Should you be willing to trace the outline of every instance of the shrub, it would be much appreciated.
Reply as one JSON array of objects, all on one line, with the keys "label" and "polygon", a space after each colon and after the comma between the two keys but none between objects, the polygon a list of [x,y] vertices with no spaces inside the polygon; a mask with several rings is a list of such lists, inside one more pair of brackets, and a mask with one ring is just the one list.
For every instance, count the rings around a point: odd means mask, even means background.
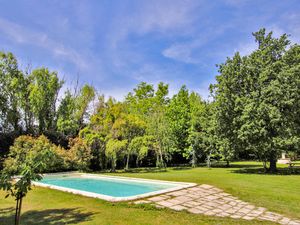
[{"label": "shrub", "polygon": [[84,171],[88,170],[90,164],[91,158],[91,151],[87,144],[86,143],[82,138],[73,138],[75,139],[70,139],[69,145],[70,149],[68,151],[66,155],[68,157],[67,160],[67,164],[72,168],[78,169],[79,170]]}]

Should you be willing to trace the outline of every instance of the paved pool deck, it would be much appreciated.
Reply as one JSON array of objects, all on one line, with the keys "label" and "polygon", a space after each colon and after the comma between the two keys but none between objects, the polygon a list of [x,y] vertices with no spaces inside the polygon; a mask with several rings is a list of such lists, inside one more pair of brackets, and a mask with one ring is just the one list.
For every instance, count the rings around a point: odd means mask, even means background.
[{"label": "paved pool deck", "polygon": [[133,202],[136,204],[149,203],[154,205],[159,208],[167,208],[178,211],[185,210],[194,214],[202,214],[210,216],[229,217],[236,219],[270,221],[285,225],[300,225],[300,220],[288,218],[280,214],[268,211],[266,208],[258,207],[246,202],[242,201],[218,188],[209,185],[204,184],[184,189],[144,199]]}]

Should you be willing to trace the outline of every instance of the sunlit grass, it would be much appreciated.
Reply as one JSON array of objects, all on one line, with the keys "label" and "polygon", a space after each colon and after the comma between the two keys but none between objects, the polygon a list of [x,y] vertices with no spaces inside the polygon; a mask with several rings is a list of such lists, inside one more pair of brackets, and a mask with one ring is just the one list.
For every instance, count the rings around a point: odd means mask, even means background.
[{"label": "sunlit grass", "polygon": [[[137,206],[126,203],[110,203],[97,199],[89,198],[49,189],[43,188],[34,188],[24,200],[22,219],[23,224],[46,225],[80,224],[85,225],[114,224],[126,225],[127,224],[185,224],[261,224],[262,222],[254,221],[234,220],[227,218],[209,217],[201,215],[196,215],[185,212],[175,212],[170,210],[158,209],[148,206]],[[127,172],[118,171],[115,175],[156,179],[175,181],[181,181],[210,184],[219,187],[243,200],[251,202],[258,206],[262,206],[274,211],[285,215],[289,217],[300,218],[300,175],[270,175],[250,173],[239,173],[246,169],[254,169],[254,173],[260,164],[253,162],[241,162],[234,163],[232,168],[215,168],[209,169],[204,167],[192,169],[188,167],[176,168],[168,168],[164,173],[153,169],[144,169],[134,170]],[[0,225],[7,225],[13,224],[13,216],[15,203],[13,198],[4,199],[4,192],[0,192]],[[272,224],[265,221],[264,224]]]}]

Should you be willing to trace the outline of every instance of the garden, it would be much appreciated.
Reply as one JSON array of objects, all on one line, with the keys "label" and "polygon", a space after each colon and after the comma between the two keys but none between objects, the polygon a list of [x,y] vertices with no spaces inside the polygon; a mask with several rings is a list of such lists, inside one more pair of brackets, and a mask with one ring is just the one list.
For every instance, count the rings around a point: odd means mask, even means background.
[{"label": "garden", "polygon": [[[185,210],[177,212],[167,208],[158,208],[150,204],[134,204],[130,202],[114,203],[35,186],[31,182],[43,180],[43,173],[78,171],[107,175],[171,181],[188,182],[211,185],[243,200],[293,219],[300,220],[300,173],[298,157],[300,152],[300,46],[292,43],[285,34],[276,39],[271,32],[261,29],[253,35],[258,48],[245,57],[237,53],[218,66],[219,73],[216,77],[216,83],[210,85],[211,98],[205,100],[197,93],[183,85],[175,95],[170,96],[168,84],[161,82],[157,85],[141,82],[120,101],[100,93],[96,88],[89,84],[77,85],[73,88],[64,88],[64,82],[56,72],[44,67],[32,69],[21,69],[15,56],[8,52],[0,52],[0,191],[0,224],[174,224],[260,224],[261,221],[193,214]],[[287,154],[289,160],[287,164],[277,164],[283,153]],[[273,224],[269,220],[265,224]]]}]

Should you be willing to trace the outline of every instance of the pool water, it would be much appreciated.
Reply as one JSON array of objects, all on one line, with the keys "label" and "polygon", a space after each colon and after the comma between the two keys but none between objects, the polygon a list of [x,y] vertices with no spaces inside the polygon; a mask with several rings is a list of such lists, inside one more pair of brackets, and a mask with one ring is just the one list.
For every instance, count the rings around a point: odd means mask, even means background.
[{"label": "pool water", "polygon": [[146,193],[158,191],[170,188],[177,187],[174,184],[146,182],[133,181],[129,179],[128,180],[120,179],[96,177],[90,176],[92,177],[77,176],[79,177],[73,176],[47,176],[38,182],[44,184],[53,185],[61,187],[68,188],[100,194],[105,195],[116,197],[127,197],[144,194]]}]

